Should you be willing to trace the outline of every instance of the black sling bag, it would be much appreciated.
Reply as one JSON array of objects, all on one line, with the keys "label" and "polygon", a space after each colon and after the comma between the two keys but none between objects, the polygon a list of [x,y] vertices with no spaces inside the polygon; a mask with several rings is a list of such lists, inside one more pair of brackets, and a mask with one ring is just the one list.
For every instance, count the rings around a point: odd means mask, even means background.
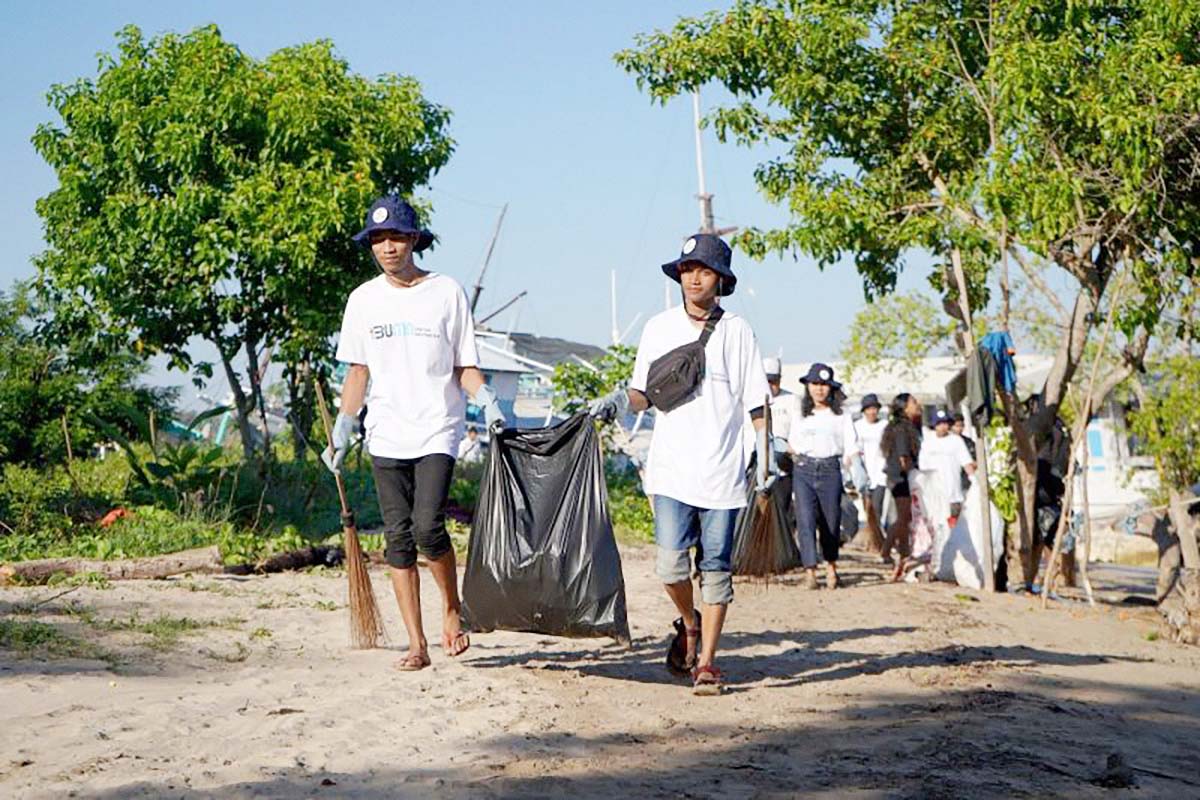
[{"label": "black sling bag", "polygon": [[662,411],[671,411],[690,400],[703,379],[706,365],[705,348],[717,323],[724,313],[720,306],[716,306],[707,319],[699,339],[673,349],[653,361],[648,370],[646,395],[651,405]]}]

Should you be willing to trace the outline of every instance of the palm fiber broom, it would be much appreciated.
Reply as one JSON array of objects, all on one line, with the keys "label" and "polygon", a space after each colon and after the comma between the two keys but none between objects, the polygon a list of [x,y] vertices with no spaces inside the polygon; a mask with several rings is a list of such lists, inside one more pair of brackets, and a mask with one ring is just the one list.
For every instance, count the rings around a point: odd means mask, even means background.
[{"label": "palm fiber broom", "polygon": [[[380,640],[386,638],[383,620],[375,598],[366,564],[366,559],[359,540],[354,513],[349,507],[343,479],[339,471],[334,473],[340,503],[346,568],[349,585],[349,600],[351,644],[354,649],[372,649],[380,646]],[[321,418],[330,452],[334,451],[329,411],[319,382],[314,382]]]},{"label": "palm fiber broom", "polygon": [[[778,538],[785,533],[779,530],[780,525],[770,493],[763,494],[753,490],[755,501],[745,512],[752,515],[748,535],[735,560],[737,574],[767,579],[781,571],[779,563],[782,555]],[[772,420],[769,394],[763,405],[768,446],[767,459],[774,458]],[[768,465],[756,464],[756,470],[767,470]]]}]

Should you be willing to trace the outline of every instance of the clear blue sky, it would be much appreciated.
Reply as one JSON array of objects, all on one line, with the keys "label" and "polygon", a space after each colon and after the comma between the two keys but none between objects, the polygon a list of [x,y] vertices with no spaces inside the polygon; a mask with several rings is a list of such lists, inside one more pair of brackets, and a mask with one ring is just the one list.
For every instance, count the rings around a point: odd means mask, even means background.
[{"label": "clear blue sky", "polygon": [[[6,3],[0,11],[2,85],[0,89],[0,151],[4,180],[0,195],[0,288],[34,273],[29,258],[43,247],[34,201],[54,187],[54,176],[28,143],[37,123],[53,120],[44,98],[49,85],[95,74],[97,52],[113,50],[115,31],[132,22],[151,34],[217,22],[226,38],[257,58],[296,42],[328,37],[357,73],[407,73],[420,79],[428,98],[452,109],[451,132],[459,145],[449,164],[423,192],[435,205],[432,225],[442,243],[426,265],[472,284],[500,205],[511,204],[480,306],[486,312],[523,289],[530,294],[514,311],[497,319],[500,326],[606,345],[609,335],[609,273],[617,269],[620,326],[663,308],[663,284],[658,264],[676,256],[682,239],[698,225],[690,99],[653,106],[611,59],[639,33],[670,26],[677,18],[723,6],[723,2],[532,2],[346,3],[290,2],[81,2],[66,0],[52,4]],[[833,358],[863,300],[861,282],[849,263],[821,272],[808,260],[772,259],[759,263],[734,254],[740,287],[727,306],[751,319],[765,353],[782,352],[788,362]],[[751,171],[764,154],[722,144],[705,133],[707,172],[719,224],[770,226],[784,221],[784,212],[765,203],[755,189]],[[916,256],[900,288],[924,286],[928,269],[925,257]]]}]

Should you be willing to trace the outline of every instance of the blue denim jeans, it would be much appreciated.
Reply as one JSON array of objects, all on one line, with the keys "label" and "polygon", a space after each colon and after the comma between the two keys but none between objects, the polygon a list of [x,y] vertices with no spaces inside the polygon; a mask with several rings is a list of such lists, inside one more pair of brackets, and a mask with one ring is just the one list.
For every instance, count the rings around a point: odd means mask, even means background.
[{"label": "blue denim jeans", "polygon": [[826,562],[838,561],[840,547],[841,505],[843,490],[840,457],[814,459],[799,455],[793,470],[793,489],[797,527],[796,532],[803,566],[808,569],[817,565],[817,544],[819,540],[821,554]]},{"label": "blue denim jeans", "polygon": [[711,604],[728,604],[732,599],[731,564],[734,534],[739,509],[705,509],[696,507],[663,495],[654,495],[653,502],[655,521],[655,535],[658,551],[656,573],[665,583],[672,584],[689,580],[691,576],[690,549],[696,547],[696,562],[701,575],[701,590],[703,602]]}]

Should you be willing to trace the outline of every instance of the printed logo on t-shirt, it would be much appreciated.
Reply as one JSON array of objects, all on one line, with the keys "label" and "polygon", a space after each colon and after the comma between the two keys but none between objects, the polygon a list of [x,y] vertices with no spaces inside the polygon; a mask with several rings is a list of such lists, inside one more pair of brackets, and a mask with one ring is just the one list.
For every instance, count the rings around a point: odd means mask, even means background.
[{"label": "printed logo on t-shirt", "polygon": [[439,332],[433,328],[402,321],[398,322],[370,326],[369,331],[371,338],[376,340],[386,338],[403,337],[441,338]]}]

